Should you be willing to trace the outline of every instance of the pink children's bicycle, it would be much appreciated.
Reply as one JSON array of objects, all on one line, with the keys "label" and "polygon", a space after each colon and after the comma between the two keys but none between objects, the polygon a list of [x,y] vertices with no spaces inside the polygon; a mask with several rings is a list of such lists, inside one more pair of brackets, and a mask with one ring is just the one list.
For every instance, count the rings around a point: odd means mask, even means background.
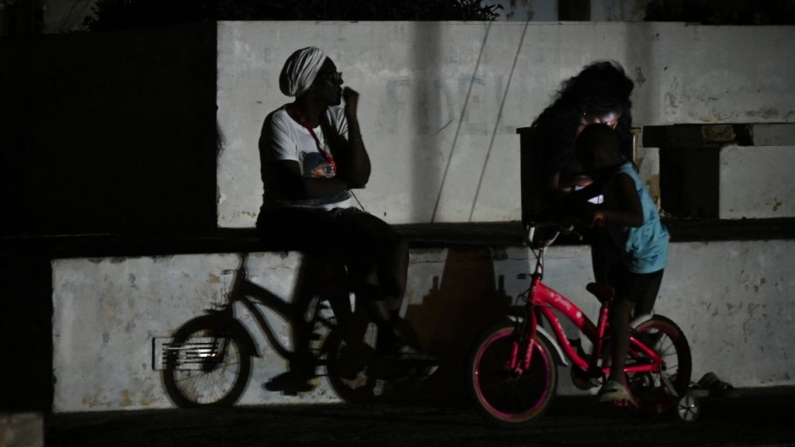
[{"label": "pink children's bicycle", "polygon": [[[517,298],[524,301],[520,314],[490,328],[480,338],[472,350],[467,365],[468,387],[477,408],[486,418],[501,425],[514,426],[531,422],[542,416],[554,400],[558,378],[558,365],[570,366],[572,380],[579,389],[587,390],[601,385],[610,373],[611,329],[608,322],[609,306],[613,298],[613,288],[593,283],[586,287],[601,303],[597,325],[593,324],[575,304],[543,283],[544,257],[546,250],[565,227],[555,224],[532,224],[529,228],[527,242],[536,259],[535,271],[529,275],[519,275],[520,279],[530,277],[530,287]],[[632,398],[626,405],[646,413],[661,413],[675,406],[690,384],[692,366],[690,348],[683,332],[674,322],[662,315],[635,316],[631,324],[631,340],[625,370],[627,387]],[[576,341],[568,339],[555,311],[571,321],[592,344],[591,354],[584,352]],[[543,318],[548,322],[552,335],[542,326]],[[548,234],[546,238],[537,237],[542,232]]]}]

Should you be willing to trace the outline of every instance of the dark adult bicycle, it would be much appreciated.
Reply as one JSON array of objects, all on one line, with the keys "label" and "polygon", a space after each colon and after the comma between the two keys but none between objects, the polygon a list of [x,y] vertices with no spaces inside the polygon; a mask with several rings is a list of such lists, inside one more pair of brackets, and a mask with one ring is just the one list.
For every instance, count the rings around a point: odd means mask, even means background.
[{"label": "dark adult bicycle", "polygon": [[[246,327],[235,318],[234,309],[238,303],[253,316],[254,321],[276,353],[289,362],[308,362],[316,377],[325,375],[333,390],[345,401],[357,402],[371,400],[380,394],[379,379],[367,374],[366,367],[374,351],[376,330],[363,310],[351,311],[350,302],[334,308],[334,312],[351,312],[349,326],[343,332],[329,309],[329,300],[321,294],[315,294],[299,309],[248,279],[245,266],[248,255],[242,254],[239,268],[222,272],[234,275],[224,304],[188,321],[175,331],[171,340],[154,353],[162,359],[162,378],[167,395],[178,407],[233,406],[244,392],[251,374],[251,357],[261,355],[256,343]],[[289,348],[279,340],[260,307],[264,306],[281,317],[300,337],[294,337],[293,346],[309,347],[299,350]]]}]

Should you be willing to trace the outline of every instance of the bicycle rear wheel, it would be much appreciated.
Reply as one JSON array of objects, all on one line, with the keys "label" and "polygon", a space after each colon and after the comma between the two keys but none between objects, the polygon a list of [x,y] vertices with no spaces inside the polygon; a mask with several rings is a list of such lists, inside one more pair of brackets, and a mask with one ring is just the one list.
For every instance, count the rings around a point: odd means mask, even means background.
[{"label": "bicycle rear wheel", "polygon": [[470,394],[479,412],[487,419],[500,425],[513,426],[530,422],[542,416],[550,406],[556,394],[557,377],[557,366],[546,341],[541,337],[536,337],[530,368],[518,376],[510,371],[510,363],[516,337],[515,324],[509,320],[492,327],[482,335],[469,357],[467,372],[467,383]]},{"label": "bicycle rear wheel", "polygon": [[165,368],[162,373],[165,390],[173,402],[179,407],[186,408],[208,406],[232,406],[244,392],[251,372],[251,354],[248,342],[248,335],[238,322],[205,315],[188,321],[176,331],[165,360]]},{"label": "bicycle rear wheel", "polygon": [[[379,360],[376,350],[379,329],[366,312],[357,309],[350,324],[345,330],[338,326],[328,336],[322,349],[326,360],[326,369],[328,382],[341,400],[350,403],[363,403],[395,401],[404,399],[415,391],[418,381],[396,365],[390,365],[390,361]],[[395,323],[410,346],[419,348],[419,337],[406,319],[399,319]]]},{"label": "bicycle rear wheel", "polygon": [[377,399],[383,393],[384,382],[369,376],[366,372],[366,367],[374,355],[376,339],[376,330],[375,325],[366,320],[365,327],[361,330],[363,334],[361,338],[357,337],[355,341],[346,339],[350,338],[338,328],[330,333],[323,347],[324,354],[327,362],[326,367],[327,378],[330,386],[341,400],[350,403],[369,403]]},{"label": "bicycle rear wheel", "polygon": [[[648,413],[661,413],[677,405],[680,398],[684,396],[691,380],[692,366],[691,353],[687,339],[681,329],[671,320],[662,316],[656,315],[649,320],[639,325],[633,335],[661,356],[665,362],[663,369],[660,373],[641,373],[627,374],[627,383],[636,405],[640,411]],[[647,357],[630,348],[627,366],[648,361]],[[677,395],[671,394],[664,380],[668,380]]]}]

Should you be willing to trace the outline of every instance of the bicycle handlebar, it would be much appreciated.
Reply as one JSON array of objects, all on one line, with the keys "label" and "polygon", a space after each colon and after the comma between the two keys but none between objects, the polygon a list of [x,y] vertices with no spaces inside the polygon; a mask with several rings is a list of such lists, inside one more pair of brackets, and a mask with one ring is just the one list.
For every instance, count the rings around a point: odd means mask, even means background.
[{"label": "bicycle handlebar", "polygon": [[574,226],[569,222],[563,221],[551,221],[538,221],[530,222],[526,227],[534,227],[538,229],[543,228],[553,228],[563,232],[567,229]]},{"label": "bicycle handlebar", "polygon": [[[542,249],[550,246],[562,231],[562,226],[557,223],[551,222],[537,222],[528,224],[527,229],[527,234],[525,243],[532,248],[537,249]],[[538,239],[538,233],[550,228],[553,232],[544,234],[542,238]]]},{"label": "bicycle handlebar", "polygon": [[[542,221],[538,222],[532,222],[527,225],[527,231],[526,244],[536,249],[548,248],[556,239],[561,234],[571,234],[576,235],[579,240],[583,240],[583,236],[574,229],[574,225],[570,222],[554,221]],[[545,234],[543,240],[535,240],[539,229],[540,231],[545,229],[553,229],[552,233]]]}]

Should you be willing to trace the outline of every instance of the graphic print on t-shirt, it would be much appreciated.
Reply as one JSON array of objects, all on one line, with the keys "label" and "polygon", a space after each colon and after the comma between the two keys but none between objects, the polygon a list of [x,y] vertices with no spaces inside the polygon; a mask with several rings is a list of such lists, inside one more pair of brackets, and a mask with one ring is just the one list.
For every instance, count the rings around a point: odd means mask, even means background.
[{"label": "graphic print on t-shirt", "polygon": [[328,161],[324,155],[318,152],[302,152],[303,174],[305,177],[326,178],[331,178],[335,176],[335,171],[333,166]]}]

